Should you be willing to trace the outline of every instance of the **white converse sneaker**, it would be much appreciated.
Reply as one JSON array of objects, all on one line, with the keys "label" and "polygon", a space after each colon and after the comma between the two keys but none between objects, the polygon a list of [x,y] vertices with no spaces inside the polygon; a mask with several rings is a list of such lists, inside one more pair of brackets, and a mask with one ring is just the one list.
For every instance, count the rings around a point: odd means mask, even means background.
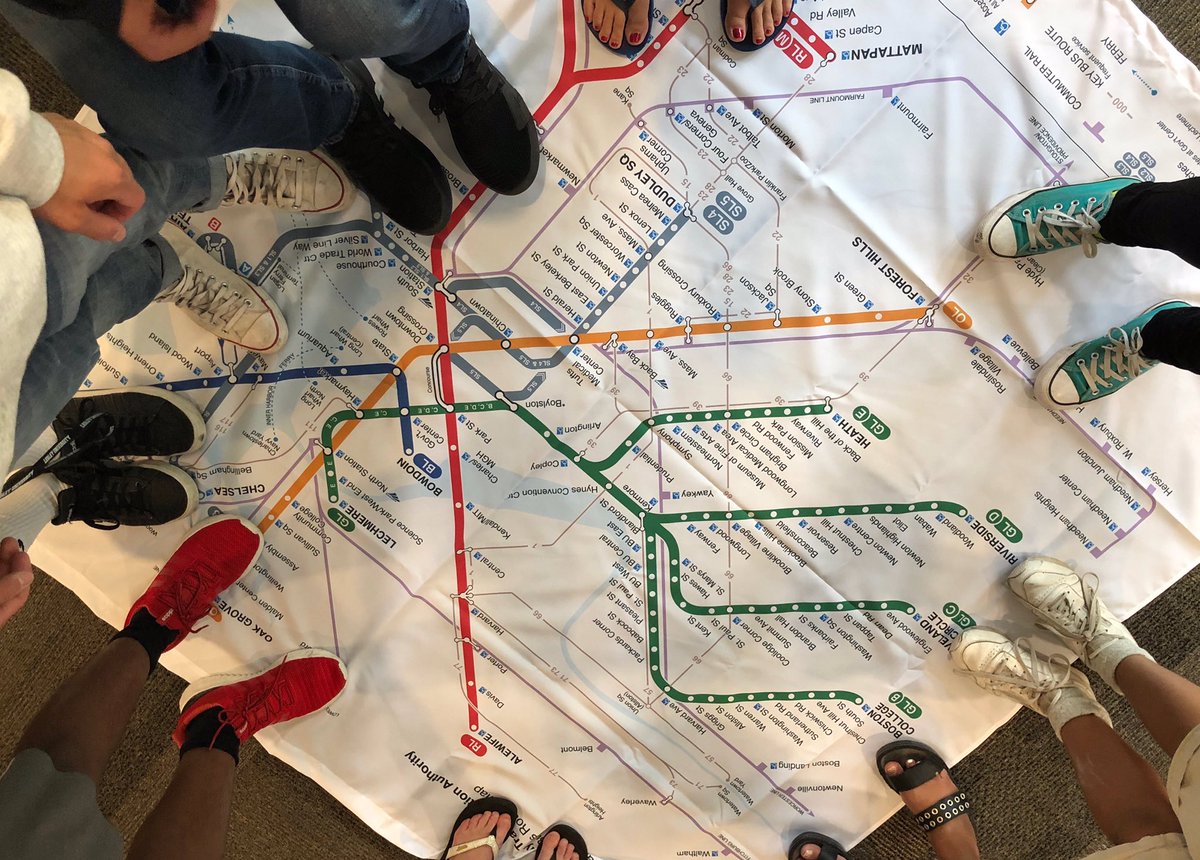
[{"label": "white converse sneaker", "polygon": [[1091,696],[1091,687],[1085,676],[1077,670],[1061,655],[1045,655],[1032,649],[1028,640],[1013,641],[998,631],[980,627],[972,627],[965,631],[951,650],[951,658],[959,673],[973,677],[979,686],[991,692],[1011,699],[1043,715],[1047,715],[1047,708],[1061,697],[1065,689],[1076,688]]},{"label": "white converse sneaker", "polygon": [[1098,594],[1098,577],[1093,573],[1080,574],[1061,561],[1050,557],[1033,556],[1016,566],[1008,576],[1009,589],[1031,608],[1038,620],[1038,626],[1058,634],[1089,667],[1097,671],[1111,683],[1111,674],[1117,664],[1107,665],[1117,654],[1122,659],[1132,653],[1143,653],[1128,630],[1108,609]]},{"label": "white converse sneaker", "polygon": [[975,627],[965,631],[951,651],[951,657],[959,673],[973,677],[978,685],[992,693],[1006,697],[1048,718],[1055,732],[1061,738],[1062,727],[1075,718],[1092,715],[1111,725],[1111,717],[1097,700],[1086,677],[1061,655],[1048,656],[1035,651],[1027,640],[1012,640],[995,630]]},{"label": "white converse sneaker", "polygon": [[155,301],[172,303],[189,313],[194,322],[221,339],[249,350],[264,354],[280,350],[287,340],[288,330],[283,314],[275,303],[264,291],[222,265],[206,253],[180,228],[169,222],[161,229],[161,235],[175,252],[183,269],[183,277],[156,297]]},{"label": "white converse sneaker", "polygon": [[345,210],[355,201],[355,191],[352,182],[336,163],[318,153],[296,150],[249,149],[225,155],[227,186],[222,206],[247,205],[255,204],[288,211],[307,213],[324,213]]}]

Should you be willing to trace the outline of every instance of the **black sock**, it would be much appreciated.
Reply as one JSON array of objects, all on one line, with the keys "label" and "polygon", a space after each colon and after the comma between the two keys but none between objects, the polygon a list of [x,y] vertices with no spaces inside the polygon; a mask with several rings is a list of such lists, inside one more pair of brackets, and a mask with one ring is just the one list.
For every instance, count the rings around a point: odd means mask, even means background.
[{"label": "black sock", "polygon": [[179,632],[163,626],[158,623],[147,609],[143,608],[136,613],[125,628],[116,634],[110,641],[123,638],[133,639],[145,649],[150,659],[152,674],[162,654],[179,636]]},{"label": "black sock", "polygon": [[181,746],[180,756],[194,749],[214,749],[226,752],[238,763],[241,742],[231,724],[220,722],[221,707],[214,706],[199,713],[189,721],[185,730],[184,742]]}]

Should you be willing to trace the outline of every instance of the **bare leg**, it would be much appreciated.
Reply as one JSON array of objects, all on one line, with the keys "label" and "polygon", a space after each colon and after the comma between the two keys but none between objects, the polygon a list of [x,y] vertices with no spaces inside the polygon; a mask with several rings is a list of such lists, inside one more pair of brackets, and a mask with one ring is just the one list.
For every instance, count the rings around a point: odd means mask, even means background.
[{"label": "bare leg", "polygon": [[84,774],[97,783],[109,758],[123,734],[150,672],[150,661],[145,649],[132,639],[117,639],[109,643],[89,662],[63,684],[30,722],[17,746],[17,753],[30,748],[45,751],[59,771]]},{"label": "bare leg", "polygon": [[1061,730],[1061,739],[1071,758],[1077,779],[1097,825],[1113,845],[1133,843],[1147,836],[1182,832],[1162,781],[1155,770],[1139,755],[1105,722],[1095,715],[1087,715],[1068,721]]},{"label": "bare leg", "polygon": [[[940,860],[981,860],[973,825],[968,816],[963,815],[927,833],[927,838]],[[932,780],[910,791],[899,793],[910,812],[920,813],[944,799],[956,793],[957,789],[948,772],[944,771]],[[890,763],[884,767],[889,775],[896,776],[904,772],[899,763]],[[915,767],[916,760],[906,765]]]},{"label": "bare leg", "polygon": [[1175,673],[1140,655],[1133,655],[1121,661],[1115,672],[1116,681],[1134,708],[1142,722],[1163,750],[1170,755],[1174,754],[1184,739],[1195,727],[1200,726],[1200,688]]},{"label": "bare leg", "polygon": [[232,756],[220,750],[192,749],[181,757],[173,779],[162,799],[138,831],[127,857],[133,860],[170,857],[174,860],[212,860],[223,856],[227,834],[236,765]]}]

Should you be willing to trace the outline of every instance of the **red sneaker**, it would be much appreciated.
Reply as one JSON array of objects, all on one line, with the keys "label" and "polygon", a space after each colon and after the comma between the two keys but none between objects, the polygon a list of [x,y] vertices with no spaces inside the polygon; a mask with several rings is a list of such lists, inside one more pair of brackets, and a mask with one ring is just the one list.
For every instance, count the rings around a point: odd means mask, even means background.
[{"label": "red sneaker", "polygon": [[324,707],[337,698],[347,684],[346,665],[335,654],[317,649],[303,649],[289,652],[263,672],[249,675],[227,674],[211,676],[189,685],[181,699],[181,716],[172,737],[177,745],[182,747],[188,722],[198,714],[214,707],[221,708],[221,722],[231,726],[243,742],[264,728],[307,715]]},{"label": "red sneaker", "polygon": [[173,648],[192,632],[195,624],[207,615],[217,595],[234,584],[257,560],[264,544],[263,535],[254,524],[244,518],[232,515],[222,515],[207,520],[191,532],[161,569],[145,593],[134,603],[127,616],[127,627],[137,611],[145,607],[160,625],[178,631],[179,635],[166,650]]}]

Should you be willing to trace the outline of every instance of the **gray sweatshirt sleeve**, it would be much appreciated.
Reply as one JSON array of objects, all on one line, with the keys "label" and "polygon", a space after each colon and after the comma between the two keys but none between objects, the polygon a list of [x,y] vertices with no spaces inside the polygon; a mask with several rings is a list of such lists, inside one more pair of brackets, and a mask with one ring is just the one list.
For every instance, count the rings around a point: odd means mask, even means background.
[{"label": "gray sweatshirt sleeve", "polygon": [[57,190],[63,177],[64,159],[62,144],[57,132],[47,120],[30,111],[28,94],[18,78],[6,71],[0,70],[0,195],[22,199],[32,208],[42,206]]},{"label": "gray sweatshirt sleeve", "polygon": [[120,20],[123,0],[16,0],[19,4],[59,19],[75,19],[87,21],[102,29],[115,32]]}]

